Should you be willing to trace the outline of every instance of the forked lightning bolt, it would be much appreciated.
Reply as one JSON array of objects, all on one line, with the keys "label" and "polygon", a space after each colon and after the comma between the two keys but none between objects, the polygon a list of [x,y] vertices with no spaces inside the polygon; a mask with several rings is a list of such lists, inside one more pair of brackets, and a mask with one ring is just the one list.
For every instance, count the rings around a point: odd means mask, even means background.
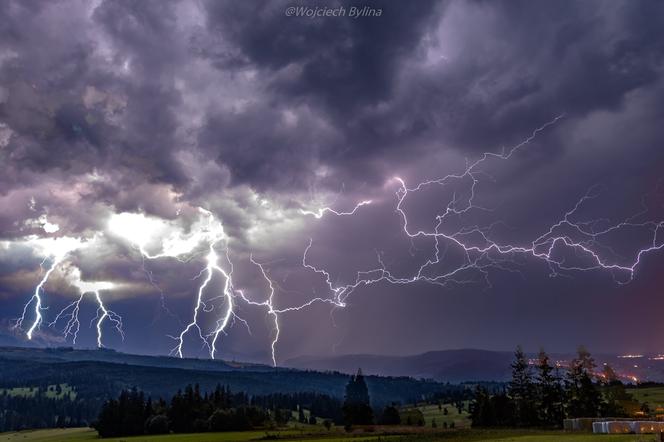
[{"label": "forked lightning bolt", "polygon": [[307,307],[320,302],[341,306],[333,299],[327,299],[318,297],[311,299],[302,305],[280,308],[275,308],[275,293],[276,289],[274,283],[269,276],[263,264],[260,263],[250,256],[250,261],[259,268],[262,276],[268,285],[269,293],[265,301],[255,301],[248,298],[243,290],[237,290],[237,292],[244,301],[249,305],[265,307],[268,313],[273,319],[274,326],[272,339],[270,347],[271,349],[271,359],[273,366],[277,367],[276,348],[281,333],[279,320],[280,314],[302,310]]},{"label": "forked lightning bolt", "polygon": [[[64,256],[60,257],[53,257],[51,264],[36,287],[32,296],[29,301],[25,304],[22,315],[16,323],[16,327],[21,328],[26,318],[30,304],[34,303],[34,312],[35,318],[26,333],[29,340],[31,340],[36,329],[38,329],[41,324],[43,319],[42,313],[42,294],[43,288],[52,273],[64,258]],[[42,269],[46,259],[45,258],[40,267]]]},{"label": "forked lightning bolt", "polygon": [[373,200],[365,200],[360,202],[350,211],[344,212],[340,212],[329,207],[324,207],[319,209],[315,211],[300,209],[300,213],[304,215],[309,215],[313,216],[318,219],[322,218],[325,213],[331,213],[337,216],[343,216],[352,215],[356,213],[358,209],[359,209],[363,206],[371,204]]},{"label": "forked lightning bolt", "polygon": [[267,282],[269,289],[269,294],[267,300],[259,302],[248,299],[245,295],[244,291],[238,289],[238,293],[245,302],[250,305],[266,307],[267,309],[267,313],[273,318],[274,324],[273,338],[271,344],[271,355],[273,366],[276,366],[276,350],[275,348],[280,336],[279,317],[277,312],[274,307],[274,301],[275,289],[273,281],[269,278],[263,265],[254,260],[253,256],[250,256],[250,261],[259,268],[263,277]]},{"label": "forked lightning bolt", "polygon": [[[205,258],[205,265],[196,279],[204,277],[197,290],[191,321],[185,325],[179,334],[169,336],[177,342],[170,354],[183,358],[186,337],[193,332],[207,350],[211,358],[215,357],[219,336],[227,330],[235,314],[234,309],[235,292],[232,279],[233,267],[228,246],[228,238],[221,223],[207,210],[199,207],[200,219],[191,226],[190,233],[172,233],[163,238],[152,238],[151,231],[158,230],[160,221],[150,219],[140,214],[120,214],[113,217],[109,223],[112,232],[127,239],[137,247],[143,259],[152,260],[171,258],[183,263],[191,261],[195,258],[200,247],[204,244],[207,251]],[[211,332],[205,332],[201,316],[215,309],[207,304],[221,297],[225,303],[222,315],[215,322]],[[206,298],[206,292],[216,273],[223,277],[222,295]],[[227,269],[220,264],[217,249],[223,244]],[[159,251],[154,253],[148,251],[150,239],[157,242]],[[144,269],[152,285],[156,286],[151,273]]]},{"label": "forked lightning bolt", "polygon": [[[79,316],[81,303],[86,293],[94,293],[98,307],[96,316],[92,321],[96,321],[97,339],[97,346],[103,347],[102,341],[103,333],[102,326],[106,318],[110,321],[123,339],[122,318],[116,313],[105,306],[99,291],[113,288],[115,284],[103,282],[91,282],[81,281],[79,269],[74,269],[71,284],[77,287],[80,293],[78,298],[62,309],[48,325],[54,328],[61,319],[67,319],[63,331],[64,339],[70,339],[76,343],[80,326]],[[44,320],[42,312],[47,309],[43,304],[42,296],[44,291],[44,287],[55,270],[66,261],[71,253],[84,247],[84,242],[76,238],[64,237],[55,239],[41,239],[33,240],[34,246],[39,249],[45,249],[46,256],[39,267],[43,269],[45,262],[50,260],[50,265],[37,285],[32,296],[25,305],[21,316],[15,324],[15,328],[22,328],[27,319],[29,312],[29,307],[34,304],[33,310],[34,316],[30,325],[26,331],[26,335],[29,340],[33,339],[35,333],[40,327]]]},{"label": "forked lightning bolt", "polygon": [[97,340],[97,346],[100,348],[104,347],[102,342],[103,338],[102,326],[105,320],[108,319],[122,339],[125,337],[123,329],[122,317],[106,307],[99,292],[111,290],[117,286],[113,283],[109,282],[94,282],[82,281],[80,277],[80,271],[74,268],[71,284],[75,286],[79,291],[79,297],[61,310],[48,325],[54,328],[60,320],[67,319],[64,329],[64,335],[65,339],[72,337],[72,344],[76,344],[80,327],[79,312],[80,314],[80,305],[86,294],[93,294],[97,305],[96,316],[89,321],[91,326],[95,324]]},{"label": "forked lightning bolt", "polygon": [[[202,279],[197,287],[191,319],[173,338],[176,342],[171,354],[184,358],[186,338],[191,335],[200,340],[211,358],[215,356],[220,335],[227,333],[235,318],[249,325],[235,313],[236,301],[265,309],[273,324],[270,348],[272,364],[277,365],[276,349],[281,335],[280,320],[282,314],[299,311],[318,303],[328,304],[334,308],[345,308],[349,297],[358,288],[378,283],[403,284],[422,282],[439,285],[475,283],[478,279],[490,284],[489,271],[493,269],[511,271],[515,256],[520,255],[546,264],[552,276],[575,271],[605,270],[620,276],[619,284],[631,281],[644,255],[664,248],[664,220],[644,219],[648,209],[612,225],[606,220],[583,220],[579,213],[586,203],[599,196],[593,188],[580,198],[570,209],[533,239],[522,243],[503,243],[493,237],[494,228],[501,220],[484,225],[463,223],[463,216],[479,210],[488,214],[492,211],[476,203],[478,185],[487,173],[482,168],[492,161],[507,161],[524,149],[541,133],[559,122],[561,115],[539,127],[520,143],[500,153],[485,152],[459,172],[409,187],[403,178],[394,177],[397,184],[395,212],[399,219],[403,234],[413,243],[418,238],[432,241],[432,252],[413,273],[399,276],[388,269],[381,254],[377,253],[377,264],[375,268],[357,271],[353,280],[343,283],[335,283],[331,271],[312,264],[308,255],[314,244],[311,239],[305,247],[301,262],[303,268],[321,276],[330,293],[326,296],[314,297],[299,305],[278,308],[276,296],[279,289],[269,276],[269,270],[252,256],[248,259],[258,268],[267,285],[267,296],[258,299],[233,286],[233,263],[230,257],[229,240],[220,221],[210,211],[199,209],[200,218],[186,231],[169,228],[162,220],[153,219],[141,214],[116,214],[109,219],[109,231],[129,241],[139,251],[145,267],[145,260],[174,259],[184,264],[204,255],[204,265],[196,279]],[[108,320],[123,337],[122,318],[103,304],[100,291],[114,289],[113,283],[81,281],[79,272],[70,283],[79,289],[80,296],[64,308],[49,324],[55,326],[60,321],[65,321],[64,336],[76,342],[80,328],[79,313],[85,294],[93,294],[98,305],[97,316],[92,320],[96,325],[98,346],[102,347],[102,325]],[[42,295],[45,285],[56,268],[66,260],[69,254],[83,245],[80,240],[70,238],[58,242],[49,240],[39,244],[45,251],[42,266],[49,265],[24,308],[16,327],[23,327],[29,316],[35,316],[25,333],[30,340],[44,320]],[[443,189],[452,189],[450,197],[443,202],[430,228],[414,228],[407,206],[408,198],[434,186]],[[639,229],[649,234],[650,241],[639,248],[631,259],[606,256],[610,247],[603,244],[607,237],[626,229]],[[342,211],[326,207],[315,210],[300,210],[300,214],[320,219],[324,216],[353,216],[363,207],[372,204],[371,199],[358,202],[351,210]],[[209,326],[203,316],[214,311],[219,298],[224,302],[222,312]],[[443,271],[439,265],[450,264],[446,254],[452,249],[460,253],[461,261]],[[209,294],[216,275],[224,282],[221,293],[214,297]],[[144,268],[151,284],[157,287],[151,273]],[[574,261],[565,257],[565,252],[574,257]]]},{"label": "forked lightning bolt", "polygon": [[[198,300],[201,301],[203,291],[212,278],[214,270],[218,272],[224,277],[223,297],[225,298],[226,306],[225,311],[222,315],[216,322],[214,330],[208,336],[210,356],[214,359],[216,351],[216,343],[220,334],[225,332],[234,313],[233,286],[232,278],[233,268],[228,249],[226,249],[226,257],[230,268],[227,272],[218,264],[218,256],[214,249],[214,243],[210,247],[210,251],[207,257],[207,269],[206,267],[207,276],[204,283],[199,289],[199,295]],[[177,350],[178,355],[182,357],[181,347],[187,328],[180,334]],[[204,342],[208,343],[208,341],[204,338]],[[196,308],[200,308],[199,304]],[[194,320],[190,325],[196,321]]]},{"label": "forked lightning bolt", "polygon": [[[472,273],[478,273],[489,285],[488,272],[489,268],[511,270],[507,265],[517,253],[545,262],[549,266],[551,275],[555,276],[562,272],[600,270],[625,273],[627,277],[618,283],[631,281],[642,257],[646,254],[664,248],[664,220],[637,220],[645,211],[609,226],[598,228],[600,220],[581,221],[573,219],[583,204],[598,196],[591,191],[587,193],[567,212],[544,232],[532,241],[523,245],[503,243],[489,237],[496,222],[483,227],[475,225],[465,226],[447,232],[448,222],[473,210],[490,211],[475,204],[476,190],[481,177],[486,173],[478,168],[490,160],[507,161],[534,140],[539,133],[556,124],[564,116],[560,115],[533,131],[530,136],[510,149],[499,153],[485,152],[461,172],[422,182],[409,188],[403,179],[394,177],[398,184],[396,210],[401,219],[403,233],[409,238],[430,238],[433,242],[433,253],[413,275],[396,276],[387,269],[379,253],[377,259],[379,266],[371,270],[358,271],[354,281],[346,284],[334,284],[329,271],[310,264],[306,258],[312,246],[311,239],[304,252],[302,265],[323,277],[330,291],[330,297],[322,300],[332,303],[335,307],[345,307],[347,298],[359,287],[377,283],[406,284],[421,282],[442,285],[475,282]],[[465,192],[453,194],[437,215],[432,229],[411,229],[409,221],[409,216],[404,206],[408,197],[430,186],[444,186],[465,183]],[[650,233],[651,241],[638,250],[634,258],[627,262],[621,262],[602,256],[600,238],[625,228],[640,228]],[[464,255],[463,263],[443,272],[436,272],[435,267],[445,259],[440,247],[443,242],[446,248],[455,247]],[[304,212],[320,218],[326,213],[337,215],[351,215],[368,202],[364,201],[348,212],[338,212],[326,207],[314,212]],[[567,262],[560,252],[565,250],[571,251],[587,259],[585,264]],[[575,235],[563,233],[565,229],[571,230]]]}]

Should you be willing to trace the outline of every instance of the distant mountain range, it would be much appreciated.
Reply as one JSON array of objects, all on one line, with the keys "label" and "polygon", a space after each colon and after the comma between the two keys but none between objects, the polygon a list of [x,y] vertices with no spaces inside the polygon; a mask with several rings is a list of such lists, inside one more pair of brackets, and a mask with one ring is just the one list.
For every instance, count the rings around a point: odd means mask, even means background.
[{"label": "distant mountain range", "polygon": [[[287,360],[284,365],[292,368],[315,370],[330,370],[345,373],[354,373],[360,366],[366,374],[386,376],[406,376],[422,379],[431,379],[441,382],[458,383],[468,381],[508,381],[511,376],[510,365],[514,357],[513,352],[472,349],[433,351],[411,356],[386,356],[366,354],[327,356],[303,356]],[[621,380],[628,383],[649,381],[664,382],[664,354],[640,354],[630,355],[594,354],[598,373],[606,363],[615,370]],[[576,355],[572,353],[550,353],[552,363],[557,364],[563,372]],[[536,360],[537,354],[527,354],[533,364]]]},{"label": "distant mountain range", "polygon": [[365,374],[388,376],[405,376],[453,383],[467,381],[502,381],[510,379],[510,364],[513,358],[513,352],[494,351],[471,349],[433,351],[411,356],[386,356],[363,354],[318,357],[314,356],[303,356],[287,360],[284,365],[290,367],[301,369],[338,371],[344,373],[355,373],[360,366]]},{"label": "distant mountain range", "polygon": [[[259,380],[261,385],[269,384],[280,376],[296,377],[302,370],[321,372],[316,374],[322,379],[330,372],[353,374],[360,367],[365,374],[380,377],[408,377],[446,383],[485,381],[506,381],[510,379],[510,364],[513,359],[513,353],[508,351],[493,351],[477,349],[467,349],[432,351],[416,355],[404,356],[392,356],[365,354],[318,356],[301,356],[285,361],[284,366],[276,369],[268,365],[230,361],[127,354],[108,349],[82,350],[67,348],[54,348],[2,346],[4,341],[0,340],[0,383],[3,377],[2,366],[13,369],[20,366],[30,371],[34,367],[48,366],[50,372],[57,367],[92,367],[100,363],[107,367],[121,365],[120,373],[128,367],[139,367],[142,374],[152,372],[158,374],[170,370],[181,372],[196,373],[206,379],[219,378],[221,382],[250,378]],[[600,371],[604,363],[610,364],[625,382],[648,381],[664,382],[664,356],[647,355],[596,355],[596,363]],[[564,369],[575,354],[552,354],[550,358]],[[270,391],[280,391],[275,387],[265,387]],[[339,388],[343,383],[335,383],[335,388]],[[247,388],[243,380],[241,388]]]},{"label": "distant mountain range", "polygon": [[109,349],[95,349],[91,350],[81,349],[74,349],[69,347],[43,348],[6,346],[0,348],[0,358],[5,359],[29,360],[42,363],[81,362],[107,362],[148,367],[171,368],[190,370],[217,371],[232,371],[239,370],[262,371],[274,371],[274,368],[266,365],[249,363],[244,363],[210,359],[178,358],[166,356],[151,356],[122,353]]}]

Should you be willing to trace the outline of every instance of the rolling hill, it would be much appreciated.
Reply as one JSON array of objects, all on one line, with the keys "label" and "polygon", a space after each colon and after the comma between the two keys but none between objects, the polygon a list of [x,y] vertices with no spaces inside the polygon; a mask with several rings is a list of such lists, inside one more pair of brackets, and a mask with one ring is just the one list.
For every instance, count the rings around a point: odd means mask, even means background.
[{"label": "rolling hill", "polygon": [[506,352],[470,349],[434,351],[412,356],[385,356],[365,354],[332,356],[322,357],[304,356],[287,360],[285,365],[294,368],[312,370],[332,370],[344,373],[354,373],[360,366],[366,374],[385,376],[406,376],[423,379],[432,379],[444,382],[483,381],[504,381],[509,379],[510,373],[510,366],[513,356],[513,352]]}]

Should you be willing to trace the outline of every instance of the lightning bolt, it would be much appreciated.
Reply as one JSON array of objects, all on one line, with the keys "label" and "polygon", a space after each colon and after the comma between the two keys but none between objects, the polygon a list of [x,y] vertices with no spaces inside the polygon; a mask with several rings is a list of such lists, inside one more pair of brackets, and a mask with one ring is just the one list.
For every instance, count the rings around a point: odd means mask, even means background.
[{"label": "lightning bolt", "polygon": [[[431,241],[432,251],[414,271],[403,276],[389,270],[380,252],[376,252],[376,265],[356,272],[350,282],[335,282],[330,271],[311,262],[309,255],[315,243],[311,238],[303,251],[301,262],[303,268],[319,276],[327,287],[328,295],[313,297],[298,305],[277,306],[277,294],[280,288],[272,279],[266,265],[249,256],[250,262],[258,268],[267,287],[266,296],[250,296],[243,290],[235,288],[229,242],[222,223],[209,211],[199,208],[199,219],[185,232],[163,221],[149,218],[141,214],[115,214],[109,220],[109,231],[129,241],[141,255],[144,271],[151,284],[160,291],[163,308],[165,296],[145,265],[146,261],[173,259],[185,264],[201,257],[204,264],[195,280],[200,280],[196,288],[191,319],[177,334],[168,336],[176,342],[170,354],[184,358],[186,337],[193,335],[202,343],[211,358],[215,359],[219,340],[238,319],[251,332],[248,323],[234,312],[238,303],[263,308],[272,321],[270,347],[272,365],[277,366],[277,349],[281,333],[281,321],[284,314],[303,310],[315,304],[328,304],[332,310],[347,307],[349,297],[358,289],[378,283],[407,284],[422,282],[442,286],[476,283],[482,280],[490,287],[489,270],[515,271],[515,257],[519,256],[545,263],[551,277],[569,273],[601,270],[611,272],[616,282],[623,284],[632,280],[643,256],[664,248],[664,220],[645,219],[648,209],[620,221],[612,223],[606,219],[583,220],[580,211],[600,194],[593,187],[561,216],[533,238],[522,243],[501,242],[494,238],[494,228],[503,223],[498,221],[485,225],[466,225],[461,218],[476,211],[490,214],[492,210],[477,203],[478,185],[487,174],[483,167],[490,161],[506,162],[523,150],[543,132],[557,124],[565,115],[559,115],[531,132],[523,141],[499,153],[485,152],[459,172],[421,182],[409,187],[403,178],[393,177],[397,184],[395,210],[402,234],[415,246],[415,238]],[[58,313],[48,325],[54,327],[61,321],[65,321],[63,332],[65,339],[77,340],[80,329],[79,313],[86,294],[93,294],[98,307],[90,326],[96,327],[98,347],[102,347],[104,324],[110,323],[124,340],[122,318],[105,306],[100,292],[114,288],[112,283],[82,281],[78,272],[70,283],[79,289],[79,296]],[[37,244],[46,251],[41,266],[43,274],[16,324],[20,329],[31,318],[26,334],[30,340],[44,320],[42,295],[46,284],[54,271],[67,260],[69,254],[83,245],[79,239],[70,238],[66,241],[44,242]],[[430,228],[415,228],[406,205],[413,195],[432,188],[452,189],[451,196],[443,202]],[[638,229],[649,234],[648,243],[638,249],[631,259],[606,254],[613,249],[603,243],[608,236],[628,229]],[[325,216],[354,216],[362,208],[372,204],[372,200],[362,200],[349,210],[339,210],[328,207],[311,210],[300,209],[299,214],[320,220]],[[220,293],[215,296],[208,294],[216,277],[224,281]],[[205,322],[219,304],[224,307],[211,324]],[[452,251],[461,255],[461,262],[452,262],[447,255]]]},{"label": "lightning bolt", "polygon": [[[456,231],[447,233],[439,230],[449,218],[462,215],[474,209],[487,210],[474,204],[477,183],[482,172],[477,170],[481,164],[492,158],[503,161],[508,160],[519,150],[532,141],[541,132],[565,116],[560,115],[532,132],[529,137],[506,152],[500,154],[492,153],[485,153],[460,174],[451,174],[439,179],[422,182],[412,188],[408,188],[402,178],[394,177],[401,184],[397,193],[398,202],[396,208],[402,219],[403,232],[410,238],[426,237],[435,239],[436,251],[435,258],[424,264],[413,280],[432,280],[421,275],[427,267],[440,262],[439,251],[439,241],[444,240],[457,247],[466,255],[466,266],[459,267],[458,271],[468,268],[481,268],[478,262],[483,259],[492,264],[491,251],[503,256],[514,254],[525,254],[544,261],[550,266],[552,276],[556,276],[560,271],[615,270],[627,272],[629,281],[631,281],[643,255],[662,248],[664,244],[658,237],[664,225],[664,221],[649,221],[638,223],[633,222],[634,216],[602,230],[592,228],[598,221],[582,222],[574,222],[572,218],[585,202],[598,196],[589,192],[579,199],[572,209],[565,213],[562,219],[554,224],[545,232],[529,244],[524,245],[502,244],[489,238],[489,232],[495,223],[483,229],[477,226],[463,227]],[[433,231],[418,230],[413,232],[409,227],[409,220],[403,205],[408,195],[419,191],[426,187],[435,185],[444,186],[455,180],[459,181],[470,178],[469,195],[467,199],[460,201],[455,194],[446,206],[445,211],[437,216],[437,223]],[[652,243],[638,252],[634,261],[628,264],[620,264],[601,257],[597,249],[593,247],[599,244],[598,238],[626,227],[638,227],[650,229],[652,233]],[[582,254],[590,260],[589,265],[566,265],[564,258],[556,259],[555,254],[557,245]],[[572,236],[554,233],[565,227],[571,228],[583,238],[575,240]],[[481,238],[483,245],[472,245],[471,238]],[[433,281],[444,279],[451,275],[438,275]],[[397,282],[393,277],[387,277],[388,281]]]},{"label": "lightning bolt", "polygon": [[[67,277],[71,285],[79,288],[79,296],[57,313],[53,320],[48,323],[48,327],[56,327],[59,321],[66,319],[63,331],[64,340],[71,338],[75,345],[80,329],[80,321],[79,316],[81,304],[86,293],[93,293],[98,306],[97,315],[92,321],[96,320],[97,340],[98,347],[103,347],[102,341],[103,335],[102,325],[107,318],[114,326],[124,341],[124,334],[121,316],[106,307],[99,291],[113,289],[115,284],[108,282],[93,282],[81,281],[80,269],[74,268]],[[42,296],[44,291],[44,287],[55,270],[67,261],[71,253],[84,247],[85,243],[78,238],[63,237],[54,239],[34,239],[28,242],[36,248],[45,250],[45,257],[39,267],[43,269],[46,261],[50,260],[50,265],[35,288],[33,294],[24,306],[21,317],[16,321],[15,328],[22,329],[30,310],[30,306],[33,305],[34,318],[26,333],[27,338],[31,340],[44,321],[43,311],[47,309],[43,304]]]},{"label": "lightning bolt", "polygon": [[274,326],[273,337],[271,343],[271,357],[273,366],[277,366],[276,357],[276,346],[278,342],[280,334],[279,313],[274,307],[274,303],[275,289],[273,281],[269,278],[263,265],[255,260],[251,254],[250,256],[250,261],[260,269],[261,274],[268,284],[269,292],[268,298],[264,302],[259,302],[248,299],[243,290],[238,290],[237,292],[244,301],[249,305],[265,307],[267,308],[267,314],[273,317]]},{"label": "lightning bolt", "polygon": [[82,242],[79,238],[63,237],[55,239],[34,239],[28,242],[35,247],[45,250],[45,256],[40,265],[40,269],[43,269],[46,261],[51,260],[50,265],[35,288],[34,292],[24,306],[21,317],[17,319],[14,328],[23,329],[24,322],[26,322],[30,306],[34,304],[33,308],[34,318],[26,333],[27,339],[32,340],[34,334],[40,327],[43,321],[42,311],[47,309],[43,305],[42,296],[45,285],[56,268],[66,260],[70,253],[84,246]]},{"label": "lightning bolt", "polygon": [[61,319],[68,318],[63,330],[64,339],[67,340],[70,336],[72,339],[72,343],[75,344],[78,338],[78,333],[80,330],[80,322],[79,317],[80,309],[80,305],[83,300],[85,293],[80,293],[78,298],[61,310],[56,316],[53,321],[49,322],[49,327],[55,327]]},{"label": "lightning bolt", "polygon": [[[226,313],[217,321],[215,330],[211,334],[212,338],[210,348],[210,354],[213,359],[216,351],[216,342],[220,333],[224,333],[234,312],[233,291],[233,284],[232,280],[233,266],[231,259],[230,261],[229,249],[226,247],[226,257],[231,269],[227,272],[215,262],[214,269],[221,273],[224,278],[224,282],[223,295],[226,300]],[[215,260],[217,259],[215,254]]]},{"label": "lightning bolt", "polygon": [[[586,202],[597,197],[592,189],[579,199],[574,206],[544,232],[528,244],[504,244],[490,238],[492,229],[501,222],[495,222],[486,226],[463,226],[451,231],[446,231],[447,225],[473,210],[490,212],[490,209],[475,204],[477,186],[485,172],[479,168],[490,160],[507,161],[533,141],[539,134],[562,119],[564,115],[559,116],[535,129],[527,138],[511,148],[498,153],[486,152],[473,162],[467,164],[462,172],[448,175],[432,180],[423,181],[412,187],[407,186],[404,179],[397,177],[393,178],[399,185],[396,195],[396,213],[400,216],[402,232],[412,241],[416,238],[427,238],[433,240],[433,253],[414,274],[402,277],[393,274],[387,269],[380,253],[376,253],[379,267],[356,272],[355,280],[347,284],[333,284],[330,272],[308,262],[308,255],[314,241],[310,240],[303,253],[302,266],[320,275],[324,280],[330,292],[330,298],[314,298],[310,303],[293,309],[300,309],[314,302],[327,302],[340,309],[347,305],[347,299],[357,288],[381,282],[393,284],[407,284],[423,282],[442,286],[475,282],[472,273],[477,271],[490,286],[488,269],[515,271],[507,265],[517,253],[545,262],[550,270],[550,276],[556,276],[564,272],[599,270],[626,273],[627,279],[621,281],[613,279],[622,284],[631,281],[642,257],[649,253],[664,249],[664,220],[635,221],[648,210],[604,228],[597,227],[607,220],[575,221],[575,217]],[[441,211],[435,217],[436,222],[432,229],[411,229],[407,211],[404,206],[408,197],[432,186],[444,187],[453,184],[465,185],[464,192],[454,192]],[[651,239],[648,244],[638,250],[633,260],[623,263],[602,256],[600,239],[604,236],[628,228],[640,228],[650,232]],[[435,266],[443,262],[446,251],[451,247],[458,249],[463,255],[462,263],[445,272],[435,272]],[[315,211],[300,211],[304,214],[312,215],[319,219],[325,214],[340,216],[351,215],[371,201],[361,201],[351,211],[341,212],[325,207]],[[585,264],[569,264],[562,256],[561,249],[570,251],[587,259]],[[574,233],[563,234],[566,229]]]},{"label": "lightning bolt", "polygon": [[344,212],[340,212],[334,209],[327,207],[320,208],[316,211],[312,211],[300,209],[300,213],[304,215],[309,215],[313,216],[318,219],[321,219],[326,213],[330,213],[337,216],[346,216],[353,215],[363,206],[371,204],[373,200],[364,200],[355,205],[355,206],[352,210]]},{"label": "lightning bolt", "polygon": [[[34,302],[34,313],[35,317],[32,323],[26,332],[26,336],[31,340],[35,331],[39,328],[42,322],[43,318],[41,311],[42,311],[42,302],[41,295],[44,286],[53,272],[65,257],[58,259],[53,258],[50,266],[36,287],[32,296],[29,301],[25,304],[22,315],[16,323],[16,327],[22,328],[24,320],[25,321],[29,306]],[[39,268],[43,268],[44,260]]]},{"label": "lightning bolt", "polygon": [[[217,350],[217,344],[220,334],[226,333],[232,318],[236,317],[234,310],[233,266],[228,247],[228,238],[222,225],[209,210],[198,208],[201,219],[191,227],[191,234],[172,234],[159,240],[159,252],[153,253],[148,252],[148,245],[152,237],[151,232],[158,227],[157,222],[139,214],[121,214],[114,217],[109,221],[109,230],[127,239],[138,249],[144,261],[143,267],[152,285],[156,286],[151,273],[145,269],[145,260],[153,260],[171,258],[183,263],[193,260],[196,256],[196,251],[201,244],[207,244],[207,254],[205,258],[205,266],[195,279],[205,276],[197,289],[191,321],[176,335],[168,335],[177,342],[170,354],[184,358],[185,337],[194,331],[211,356],[214,360]],[[217,320],[212,331],[205,334],[201,320],[202,313],[209,313],[213,311],[213,306],[208,307],[208,303],[220,297],[205,298],[206,290],[212,281],[216,272],[225,280],[221,296],[225,303],[225,310]],[[219,263],[220,259],[216,249],[221,242],[225,243],[227,270]],[[163,305],[164,295],[160,289]]]},{"label": "lightning bolt", "polygon": [[125,336],[123,328],[122,316],[107,308],[102,299],[100,292],[103,290],[111,290],[116,288],[116,284],[109,282],[91,282],[81,280],[80,269],[74,268],[70,275],[68,275],[69,282],[79,290],[79,296],[73,301],[62,309],[49,324],[49,327],[56,327],[60,320],[67,319],[63,331],[65,339],[71,338],[73,344],[76,344],[80,327],[80,321],[79,316],[80,310],[80,306],[86,294],[93,294],[97,305],[96,315],[91,319],[90,324],[91,328],[95,324],[98,348],[104,347],[102,342],[103,338],[103,331],[102,326],[105,320],[109,320],[113,325],[120,337],[124,340]]},{"label": "lightning bolt", "polygon": [[259,268],[262,276],[268,286],[268,295],[266,300],[262,301],[255,301],[248,298],[243,290],[236,290],[243,301],[250,305],[254,306],[265,307],[267,314],[272,317],[274,326],[272,338],[270,346],[271,350],[271,358],[273,366],[277,367],[276,348],[281,334],[280,325],[280,315],[284,313],[299,311],[307,307],[317,303],[325,303],[342,307],[346,305],[333,299],[315,297],[300,305],[281,308],[275,308],[275,299],[276,289],[274,281],[269,277],[264,265],[255,260],[250,254],[250,261]]},{"label": "lightning bolt", "polygon": [[101,298],[99,290],[95,290],[93,293],[98,304],[97,315],[91,322],[96,319],[97,339],[97,344],[99,348],[103,347],[102,340],[102,331],[101,327],[105,319],[107,319],[111,322],[124,341],[124,337],[122,318],[114,312],[106,308]]}]

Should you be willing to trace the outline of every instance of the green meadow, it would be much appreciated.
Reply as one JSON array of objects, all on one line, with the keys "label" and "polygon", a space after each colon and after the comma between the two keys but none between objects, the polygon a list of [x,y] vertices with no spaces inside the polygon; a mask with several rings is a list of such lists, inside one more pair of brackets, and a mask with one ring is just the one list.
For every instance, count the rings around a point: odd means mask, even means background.
[{"label": "green meadow", "polygon": [[[47,398],[59,399],[68,398],[75,399],[77,394],[71,386],[65,383],[57,385],[49,385],[44,393]],[[0,395],[5,394],[15,397],[35,397],[41,388],[38,387],[14,387],[16,388],[0,389]]]},{"label": "green meadow", "polygon": [[[300,430],[259,431],[187,434],[152,436],[143,436],[100,439],[94,430],[86,428],[37,430],[0,434],[0,442],[74,442],[95,441],[118,442],[237,442],[271,440],[277,440],[287,442],[311,442],[316,441],[339,442],[343,441],[360,442],[370,441],[421,442],[449,441],[454,442],[494,441],[507,442],[653,442],[657,440],[654,435],[610,435],[574,434],[558,432],[519,430],[454,430],[433,432],[432,430],[423,430],[407,434],[395,434],[383,433],[383,428],[377,427],[374,435],[363,432],[348,434],[341,429],[334,429],[328,431],[304,427]],[[403,432],[412,431],[404,428]]]}]

